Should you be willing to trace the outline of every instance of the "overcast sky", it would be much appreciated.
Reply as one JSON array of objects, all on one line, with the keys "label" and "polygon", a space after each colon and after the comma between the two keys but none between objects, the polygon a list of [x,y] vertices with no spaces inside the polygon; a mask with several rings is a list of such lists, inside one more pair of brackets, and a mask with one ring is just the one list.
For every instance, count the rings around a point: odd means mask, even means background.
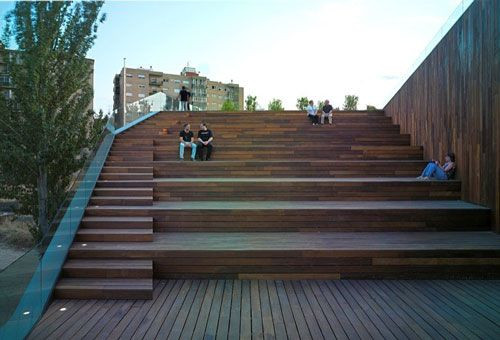
[{"label": "overcast sky", "polygon": [[[296,97],[305,96],[318,100],[330,99],[335,106],[341,106],[345,94],[357,94],[360,98],[360,109],[367,104],[383,107],[412,64],[461,1],[454,0],[251,0],[206,1],[107,1],[104,8],[108,19],[99,29],[97,42],[88,55],[95,60],[95,86],[94,109],[112,110],[113,76],[120,71],[125,57],[128,67],[145,67],[169,73],[179,73],[188,62],[211,80],[228,82],[232,80],[245,88],[245,95],[256,95],[258,103],[264,108],[272,98],[282,99],[287,109],[295,109]],[[0,6],[2,16],[13,6],[13,2],[2,2]]]}]

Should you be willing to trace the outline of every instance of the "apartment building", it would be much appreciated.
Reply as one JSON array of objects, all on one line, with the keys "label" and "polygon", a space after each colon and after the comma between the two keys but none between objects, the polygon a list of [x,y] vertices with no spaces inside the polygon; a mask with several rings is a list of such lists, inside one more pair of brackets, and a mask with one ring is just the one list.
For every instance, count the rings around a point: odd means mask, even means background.
[{"label": "apartment building", "polygon": [[[128,108],[130,104],[138,103],[145,98],[158,93],[163,93],[167,96],[164,110],[177,110],[179,106],[178,97],[180,91],[183,85],[191,92],[192,104],[192,110],[198,111],[213,110],[220,110],[225,100],[230,100],[237,104],[240,109],[243,109],[244,89],[237,84],[231,83],[227,84],[220,82],[211,81],[207,78],[200,75],[195,68],[187,66],[183,68],[181,74],[170,74],[156,71],[151,68],[147,69],[143,68],[128,68],[122,69],[120,73],[115,75],[114,82],[114,102],[113,109],[118,112],[123,112],[124,100]],[[130,121],[134,117],[134,113],[126,114],[126,122]],[[123,80],[124,73],[126,75],[125,82]],[[120,125],[120,119],[116,120]]]}]

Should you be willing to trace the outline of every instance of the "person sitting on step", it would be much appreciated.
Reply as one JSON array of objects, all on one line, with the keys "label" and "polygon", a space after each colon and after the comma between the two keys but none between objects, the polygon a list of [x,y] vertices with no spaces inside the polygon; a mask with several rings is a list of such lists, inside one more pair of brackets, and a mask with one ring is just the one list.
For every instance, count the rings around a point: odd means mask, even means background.
[{"label": "person sitting on step", "polygon": [[194,161],[195,159],[197,149],[197,145],[194,141],[194,135],[192,131],[190,131],[190,124],[187,123],[183,125],[183,129],[179,134],[179,139],[180,143],[179,148],[179,157],[181,161],[184,159],[184,151],[185,147],[191,148],[191,160]]},{"label": "person sitting on step", "polygon": [[433,178],[439,180],[445,180],[454,179],[456,170],[455,157],[454,153],[449,152],[445,157],[445,163],[442,165],[440,165],[439,161],[434,161],[429,162],[423,171],[421,175],[416,179],[427,180]]},{"label": "person sitting on step", "polygon": [[332,122],[332,118],[333,108],[331,104],[330,105],[329,100],[325,100],[325,101],[324,105],[322,109],[321,120],[321,124],[324,124],[324,118],[327,117],[328,117],[329,123],[331,126]]},{"label": "person sitting on step", "polygon": [[[207,128],[207,124],[205,122],[201,122],[203,123],[200,123],[200,129],[198,133],[198,141],[197,145],[198,155],[201,161],[206,160],[210,160],[210,158],[212,151],[212,147],[213,135],[212,131]],[[206,149],[206,157],[205,159],[203,154],[205,149]]]},{"label": "person sitting on step", "polygon": [[319,124],[318,123],[318,118],[317,113],[318,109],[317,108],[312,100],[311,101],[310,99],[309,104],[306,109],[307,113],[307,116],[313,125]]}]

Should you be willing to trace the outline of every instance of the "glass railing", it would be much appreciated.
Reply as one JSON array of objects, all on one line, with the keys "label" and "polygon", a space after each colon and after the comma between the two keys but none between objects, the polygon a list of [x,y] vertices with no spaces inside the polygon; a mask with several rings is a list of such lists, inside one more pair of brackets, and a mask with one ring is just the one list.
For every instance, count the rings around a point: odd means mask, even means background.
[{"label": "glass railing", "polygon": [[[125,115],[122,114],[123,108],[113,110],[113,116],[115,119],[115,128],[121,128],[130,124],[131,123],[137,123],[140,118],[149,118],[149,114],[153,112],[168,111],[184,111],[178,99],[167,95],[162,92],[158,92],[131,103],[128,103],[125,107]],[[189,111],[205,111],[207,107],[206,101],[200,102],[202,101],[193,100],[190,104]]]},{"label": "glass railing", "polygon": [[462,16],[470,6],[475,0],[461,0],[463,1],[459,4],[439,30],[413,63],[405,74],[395,85],[392,91],[390,91],[388,97],[384,103],[384,107],[388,104],[393,97],[394,97],[407,81],[441,41],[454,25]]},{"label": "glass railing", "polygon": [[114,138],[114,129],[108,120],[108,125],[102,135],[97,147],[77,177],[65,200],[51,224],[50,230],[36,246],[0,272],[0,339],[23,339],[31,330],[42,314],[50,298],[71,245],[93,190]]}]

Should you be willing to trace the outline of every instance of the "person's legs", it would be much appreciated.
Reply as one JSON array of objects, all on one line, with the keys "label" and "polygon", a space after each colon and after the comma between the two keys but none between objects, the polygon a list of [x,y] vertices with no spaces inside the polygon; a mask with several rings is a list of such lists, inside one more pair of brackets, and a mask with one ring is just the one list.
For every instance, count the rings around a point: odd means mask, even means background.
[{"label": "person's legs", "polygon": [[212,150],[212,144],[208,144],[206,147],[207,149],[207,153],[206,160],[209,160],[211,156]]},{"label": "person's legs", "polygon": [[179,159],[181,159],[181,161],[184,157],[184,150],[185,146],[183,142],[181,142],[179,146]]},{"label": "person's legs", "polygon": [[199,158],[202,162],[203,158],[203,147],[204,145],[200,142],[198,143],[197,144],[197,149],[196,147],[197,153],[197,158]]},{"label": "person's legs", "polygon": [[314,116],[312,115],[308,115],[308,117],[311,123],[314,124]]},{"label": "person's legs", "polygon": [[332,124],[332,114],[331,114],[329,115],[328,116],[329,124]]},{"label": "person's legs", "polygon": [[191,160],[195,160],[197,152],[197,145],[195,143],[191,143],[191,149],[192,147],[191,154]]},{"label": "person's legs", "polygon": [[436,168],[434,172],[433,177],[439,180],[447,180],[448,178],[445,171],[441,168],[438,166],[436,166]]},{"label": "person's legs", "polygon": [[437,166],[435,163],[431,162],[430,162],[423,171],[421,176],[424,177],[431,177],[432,175],[435,171]]},{"label": "person's legs", "polygon": [[321,124],[324,124],[324,120],[325,116],[324,114],[321,114],[321,122],[320,120]]}]

